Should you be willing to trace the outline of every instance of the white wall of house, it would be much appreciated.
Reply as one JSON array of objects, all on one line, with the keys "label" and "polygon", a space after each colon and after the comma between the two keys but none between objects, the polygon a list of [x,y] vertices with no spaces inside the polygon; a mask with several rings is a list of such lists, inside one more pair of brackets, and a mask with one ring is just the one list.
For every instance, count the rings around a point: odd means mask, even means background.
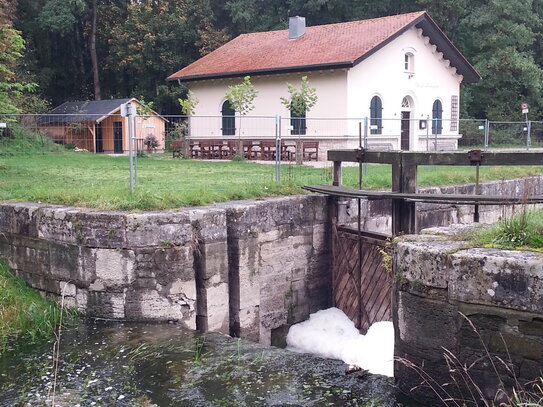
[{"label": "white wall of house", "polygon": [[[453,95],[459,97],[460,85],[462,78],[450,64],[421,33],[420,29],[412,28],[351,69],[348,74],[348,116],[370,116],[370,101],[375,96],[380,96],[382,103],[383,130],[381,135],[369,135],[376,142],[392,142],[395,150],[399,148],[398,144],[400,135],[401,112],[410,110],[411,124],[410,128],[411,142],[411,149],[425,150],[427,129],[419,129],[419,120],[431,119],[433,102],[438,99],[442,102],[443,117],[441,139],[458,140],[458,128],[451,130],[451,99]],[[406,53],[412,53],[414,57],[414,64],[412,72],[405,71],[404,58]],[[402,99],[408,96],[412,104],[411,109],[402,108]],[[428,131],[431,135],[431,124],[429,120]]]},{"label": "white wall of house", "polygon": [[[258,93],[254,103],[255,108],[246,116],[242,118],[241,127],[241,138],[259,138],[274,137],[275,131],[275,114],[280,115],[282,119],[282,137],[290,137],[290,113],[281,102],[280,97],[289,97],[287,82],[299,89],[302,76],[308,76],[310,86],[316,88],[318,100],[314,107],[307,113],[307,131],[305,137],[326,137],[331,135],[342,134],[346,132],[346,122],[337,118],[344,119],[347,115],[347,70],[329,70],[323,71],[276,75],[256,76],[251,77],[251,81]],[[187,87],[193,91],[199,102],[195,109],[195,115],[191,119],[191,133],[193,137],[222,137],[221,126],[221,112],[228,86],[236,85],[242,82],[242,78],[230,78],[192,82],[187,83]],[[336,120],[322,120],[312,121],[311,118],[336,118]],[[239,119],[236,119],[236,128],[239,129]]]},{"label": "white wall of house", "polygon": [[[427,133],[431,134],[432,105],[437,98],[442,102],[442,133],[439,138],[457,145],[458,130],[451,126],[451,96],[459,97],[460,85],[462,78],[444,57],[417,28],[411,28],[350,70],[329,70],[303,73],[255,76],[250,79],[259,93],[254,103],[255,108],[241,120],[241,138],[272,138],[275,133],[275,121],[272,117],[277,114],[283,118],[281,128],[283,138],[298,138],[298,134],[290,136],[290,114],[280,100],[281,96],[288,97],[287,82],[299,88],[302,75],[307,75],[310,86],[316,88],[318,101],[307,115],[307,129],[305,138],[323,139],[323,146],[340,148],[353,147],[358,144],[359,123],[363,117],[370,117],[370,102],[373,96],[380,96],[383,106],[383,125],[382,134],[369,136],[370,144],[388,145],[393,149],[400,149],[401,110],[410,110],[410,149],[425,150],[427,146]],[[230,78],[187,82],[188,86],[200,101],[195,110],[195,116],[191,118],[191,137],[222,138],[221,108],[226,99],[225,95],[228,87],[242,82],[242,78]],[[414,69],[408,73],[405,69],[404,58],[406,53],[414,54]],[[411,103],[410,109],[402,108],[402,99],[407,96]],[[419,128],[419,121],[428,119],[428,130]],[[430,149],[434,148],[434,138],[430,136]],[[240,125],[240,120],[236,118],[236,130]],[[347,143],[340,143],[342,139]]]}]

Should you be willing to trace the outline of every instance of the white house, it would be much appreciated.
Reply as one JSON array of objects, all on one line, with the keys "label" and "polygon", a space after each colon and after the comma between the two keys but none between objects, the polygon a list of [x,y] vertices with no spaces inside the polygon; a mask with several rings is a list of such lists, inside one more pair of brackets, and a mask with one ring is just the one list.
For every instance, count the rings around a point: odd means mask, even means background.
[{"label": "white house", "polygon": [[[251,115],[243,118],[240,136],[244,138],[262,138],[275,136],[275,124],[272,118],[276,114],[284,118],[281,125],[282,137],[304,138],[320,141],[321,149],[336,148],[350,148],[358,145],[359,121],[368,116],[368,148],[422,150],[436,148],[433,141],[438,139],[437,148],[455,148],[460,137],[458,124],[460,84],[477,82],[481,77],[425,11],[359,21],[309,27],[305,27],[305,17],[290,17],[289,30],[243,34],[167,78],[184,83],[199,100],[191,125],[193,137],[233,137],[240,118],[232,119],[233,112],[225,98],[227,87],[240,83],[243,77],[249,75],[258,93]],[[318,103],[301,119],[291,121],[290,114],[280,100],[281,96],[288,97],[286,82],[298,87],[302,76],[308,76],[310,86],[317,89]]]}]

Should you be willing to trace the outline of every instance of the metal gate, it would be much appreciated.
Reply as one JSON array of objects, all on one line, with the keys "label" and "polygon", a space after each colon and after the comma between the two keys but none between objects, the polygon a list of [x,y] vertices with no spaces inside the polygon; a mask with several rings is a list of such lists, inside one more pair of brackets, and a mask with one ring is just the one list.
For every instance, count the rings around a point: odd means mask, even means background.
[{"label": "metal gate", "polygon": [[386,244],[387,235],[363,231],[359,232],[355,229],[341,226],[337,227],[333,226],[333,247],[332,278],[333,288],[332,292],[334,306],[342,310],[355,324],[360,331],[365,334],[370,326],[375,322],[386,320],[391,320],[392,282],[391,273],[385,269],[383,262],[383,253],[388,253],[389,249]]}]

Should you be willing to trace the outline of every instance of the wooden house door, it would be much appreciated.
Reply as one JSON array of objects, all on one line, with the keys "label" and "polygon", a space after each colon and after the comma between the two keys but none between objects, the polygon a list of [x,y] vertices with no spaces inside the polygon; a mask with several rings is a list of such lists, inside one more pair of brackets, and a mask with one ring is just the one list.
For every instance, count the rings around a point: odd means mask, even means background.
[{"label": "wooden house door", "polygon": [[401,114],[401,150],[409,150],[410,148],[410,112],[408,111],[403,111]]},{"label": "wooden house door", "polygon": [[122,122],[113,122],[113,129],[114,149],[114,153],[119,153],[117,154],[123,153],[123,141],[122,126]]},{"label": "wooden house door", "polygon": [[97,123],[95,126],[95,152],[98,153],[103,153],[103,132],[102,123]]}]

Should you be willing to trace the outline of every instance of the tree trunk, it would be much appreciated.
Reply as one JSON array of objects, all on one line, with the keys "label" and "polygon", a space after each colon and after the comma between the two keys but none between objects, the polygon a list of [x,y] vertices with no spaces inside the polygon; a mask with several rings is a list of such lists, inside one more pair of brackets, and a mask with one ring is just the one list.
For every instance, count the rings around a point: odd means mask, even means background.
[{"label": "tree trunk", "polygon": [[92,0],[91,13],[91,22],[90,45],[90,54],[92,67],[94,90],[94,100],[101,100],[101,96],[100,83],[98,69],[98,63],[96,49],[96,35],[97,13],[97,0]]}]

